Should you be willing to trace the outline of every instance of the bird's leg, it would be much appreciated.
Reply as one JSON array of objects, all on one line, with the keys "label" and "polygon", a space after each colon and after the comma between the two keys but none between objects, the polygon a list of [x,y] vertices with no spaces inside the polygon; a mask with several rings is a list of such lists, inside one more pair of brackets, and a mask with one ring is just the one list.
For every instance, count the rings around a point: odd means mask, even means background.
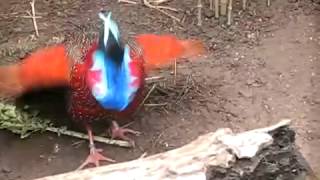
[{"label": "bird's leg", "polygon": [[125,135],[127,133],[133,134],[136,135],[142,134],[140,132],[132,130],[132,129],[125,128],[119,127],[118,123],[116,121],[112,121],[111,133],[111,137],[114,139],[117,138],[128,141],[129,142],[134,146],[134,144],[135,144],[133,140]]},{"label": "bird's leg", "polygon": [[95,164],[95,166],[100,166],[99,161],[102,161],[115,162],[115,160],[108,158],[102,155],[101,152],[103,151],[102,149],[98,149],[96,148],[94,143],[92,131],[90,126],[88,125],[86,125],[86,128],[88,133],[89,139],[89,143],[90,153],[87,158],[78,169],[82,169],[89,164]]}]

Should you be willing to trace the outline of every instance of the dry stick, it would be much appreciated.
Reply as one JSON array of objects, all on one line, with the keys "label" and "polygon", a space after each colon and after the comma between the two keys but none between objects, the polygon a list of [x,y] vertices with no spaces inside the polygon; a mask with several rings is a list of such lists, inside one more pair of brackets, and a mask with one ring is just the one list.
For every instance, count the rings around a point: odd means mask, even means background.
[{"label": "dry stick", "polygon": [[19,12],[14,12],[12,13],[0,13],[0,17],[3,16],[17,15],[18,13]]},{"label": "dry stick", "polygon": [[[67,130],[62,130],[58,128],[50,127],[49,127],[45,130],[59,134],[75,137],[77,138],[89,140],[89,139],[88,135],[81,133],[73,131]],[[123,147],[132,147],[132,146],[129,142],[125,141],[117,140],[110,139],[98,136],[94,136],[94,141],[103,143],[111,145],[117,145]]]},{"label": "dry stick", "polygon": [[225,16],[227,15],[227,8],[228,0],[220,0],[220,15]]},{"label": "dry stick", "polygon": [[229,0],[228,7],[228,14],[227,21],[227,25],[231,25],[231,21],[232,9],[232,0]]},{"label": "dry stick", "polygon": [[172,1],[170,0],[153,0],[152,3],[157,5],[167,2]]},{"label": "dry stick", "polygon": [[245,10],[246,8],[247,0],[242,0],[242,9]]},{"label": "dry stick", "polygon": [[210,6],[210,10],[213,10],[213,0],[209,0]]},{"label": "dry stick", "polygon": [[178,22],[180,22],[180,19],[172,15],[161,9],[155,8],[157,10],[166,15],[174,20]]},{"label": "dry stick", "polygon": [[[178,10],[176,8],[168,7],[167,6],[159,6],[159,5],[153,7],[155,7],[159,9],[166,9],[166,10],[170,10],[175,12],[178,12]],[[153,5],[152,5],[153,6]]]},{"label": "dry stick", "polygon": [[165,9],[172,10],[175,8],[171,8],[162,6],[155,6],[151,4],[147,0],[143,0],[143,4],[148,7],[154,9],[158,10],[159,11],[165,15],[169,17],[178,22],[180,22],[180,19],[170,14],[163,10],[161,9]]},{"label": "dry stick", "polygon": [[118,0],[118,3],[125,2],[123,3],[134,4],[139,4],[137,2],[129,0]]},{"label": "dry stick", "polygon": [[37,16],[33,17],[31,14],[27,16],[15,16],[13,17],[20,18],[34,18],[39,19],[37,18],[42,18],[42,16]]},{"label": "dry stick", "polygon": [[202,25],[202,21],[201,17],[202,11],[202,4],[201,0],[198,0],[197,9],[198,7],[198,24],[196,25],[201,26]]},{"label": "dry stick", "polygon": [[[151,8],[155,9],[159,11],[169,17],[179,22],[181,22],[179,21],[181,20],[176,17],[162,10],[163,9],[172,10],[170,11],[178,12],[178,10],[174,8],[163,6],[153,5],[149,2],[147,0],[143,0],[143,4],[148,7]],[[138,4],[137,2],[128,0],[118,0],[118,4],[119,3],[123,2],[133,4]],[[160,1],[157,1],[154,3],[158,4],[162,4],[161,3],[169,1],[170,0],[164,0]]]},{"label": "dry stick", "polygon": [[174,85],[176,85],[176,81],[177,71],[177,62],[175,58],[174,65]]},{"label": "dry stick", "polygon": [[36,34],[37,37],[39,37],[38,27],[37,24],[36,20],[35,9],[34,4],[35,6],[35,0],[32,0],[32,2],[30,2],[32,13],[32,18],[34,27]]},{"label": "dry stick", "polygon": [[219,0],[214,0],[215,14],[215,18],[219,18]]},{"label": "dry stick", "polygon": [[166,79],[162,76],[152,76],[154,77],[149,77],[145,78],[145,80],[147,83],[157,81],[163,80]]},{"label": "dry stick", "polygon": [[158,5],[152,5],[148,0],[144,0],[144,4],[149,7],[152,8],[163,9],[170,10],[176,12],[178,12],[178,10],[174,8],[166,6],[161,6],[158,4],[164,3],[162,2],[166,2],[167,1],[157,2],[153,2],[157,4]]},{"label": "dry stick", "polygon": [[267,6],[269,7],[271,4],[270,0],[267,0]]},{"label": "dry stick", "polygon": [[162,103],[158,104],[144,104],[145,107],[154,107],[165,106],[169,103]]},{"label": "dry stick", "polygon": [[136,111],[135,110],[135,114],[139,112],[142,107],[142,105],[143,107],[146,100],[147,100],[156,87],[158,85],[154,84],[153,84],[152,88],[151,88],[143,100],[140,104]]}]

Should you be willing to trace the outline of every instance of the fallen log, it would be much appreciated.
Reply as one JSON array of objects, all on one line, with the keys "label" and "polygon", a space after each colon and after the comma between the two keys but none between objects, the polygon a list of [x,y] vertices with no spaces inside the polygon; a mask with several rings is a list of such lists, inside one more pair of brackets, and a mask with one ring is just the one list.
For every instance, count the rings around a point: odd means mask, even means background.
[{"label": "fallen log", "polygon": [[236,134],[231,129],[227,128],[219,129],[215,132],[200,136],[195,140],[188,144],[177,149],[155,155],[148,157],[143,157],[132,161],[93,168],[40,178],[36,180],[93,180],[112,179],[131,180],[135,179],[144,180],[157,180],[190,179],[195,180],[218,179],[225,180],[230,179],[290,179],[294,180],[298,177],[307,177],[308,168],[300,163],[294,144],[294,137],[295,133],[288,127],[290,120],[281,120],[278,124],[265,128],[258,129]]}]

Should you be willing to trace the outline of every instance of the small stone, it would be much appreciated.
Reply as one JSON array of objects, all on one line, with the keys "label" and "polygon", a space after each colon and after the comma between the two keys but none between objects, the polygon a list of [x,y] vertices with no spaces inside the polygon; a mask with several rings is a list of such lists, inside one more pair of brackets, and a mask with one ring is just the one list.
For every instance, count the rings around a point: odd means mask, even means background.
[{"label": "small stone", "polygon": [[311,137],[307,137],[308,142],[309,141],[311,141],[315,138]]},{"label": "small stone", "polygon": [[239,90],[239,92],[238,93],[243,96],[247,98],[248,98],[252,97],[252,92],[247,88]]},{"label": "small stone", "polygon": [[296,173],[297,171],[297,169],[293,169],[292,172],[292,173]]},{"label": "small stone", "polygon": [[6,173],[7,174],[12,172],[12,170],[8,167],[5,166],[1,168],[1,172]]},{"label": "small stone", "polygon": [[60,150],[59,144],[55,144],[54,147],[53,153],[55,153],[55,154],[59,152]]},{"label": "small stone", "polygon": [[166,142],[163,143],[166,148],[170,147],[168,146],[170,145]]}]

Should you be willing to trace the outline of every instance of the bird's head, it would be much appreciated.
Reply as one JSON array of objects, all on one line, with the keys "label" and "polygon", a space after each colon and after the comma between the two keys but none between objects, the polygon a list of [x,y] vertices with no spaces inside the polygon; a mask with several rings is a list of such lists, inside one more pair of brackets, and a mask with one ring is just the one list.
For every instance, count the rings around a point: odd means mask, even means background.
[{"label": "bird's head", "polygon": [[87,81],[93,95],[100,104],[109,109],[121,110],[126,107],[131,100],[127,96],[132,94],[131,90],[128,85],[131,81],[129,63],[131,60],[129,53],[130,53],[129,47],[128,45],[124,46],[121,41],[119,30],[117,23],[111,18],[111,13],[100,12],[99,15],[100,18],[103,22],[103,29],[100,33],[97,49],[93,52],[92,57],[92,65],[89,69],[87,75]]},{"label": "bird's head", "polygon": [[109,58],[116,63],[120,63],[123,61],[124,51],[124,47],[121,41],[119,29],[117,24],[111,17],[112,13],[111,12],[107,13],[105,11],[101,11],[99,14],[99,18],[103,21],[103,27],[100,34],[98,45],[98,50],[102,51],[108,59]]}]

